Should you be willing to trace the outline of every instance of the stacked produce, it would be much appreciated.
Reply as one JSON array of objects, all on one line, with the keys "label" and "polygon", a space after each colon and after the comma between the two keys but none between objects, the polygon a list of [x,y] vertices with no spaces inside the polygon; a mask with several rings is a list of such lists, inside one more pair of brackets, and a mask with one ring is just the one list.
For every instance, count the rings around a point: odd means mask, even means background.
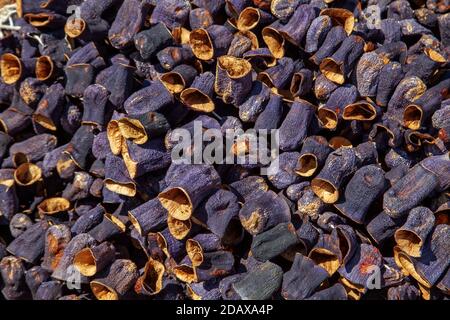
[{"label": "stacked produce", "polygon": [[[1,296],[6,299],[67,300],[94,299],[227,300],[266,299],[307,300],[387,299],[392,300],[449,299],[450,257],[450,92],[450,5],[440,0],[157,0],[0,0],[0,272]],[[277,133],[277,170],[267,170],[267,163],[246,161],[174,162],[179,128],[201,139],[200,146],[192,141],[183,151],[189,159],[208,149],[227,146],[227,138],[204,139],[204,133],[253,130]],[[230,151],[235,158],[249,156],[250,144],[234,136]]]}]

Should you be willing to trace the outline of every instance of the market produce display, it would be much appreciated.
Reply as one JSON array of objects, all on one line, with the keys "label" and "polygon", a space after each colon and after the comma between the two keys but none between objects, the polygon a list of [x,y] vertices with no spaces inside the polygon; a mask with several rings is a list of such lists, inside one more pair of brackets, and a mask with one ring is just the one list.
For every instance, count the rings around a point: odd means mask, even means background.
[{"label": "market produce display", "polygon": [[[393,300],[444,300],[450,295],[450,68],[450,4],[442,0],[0,0],[0,300],[128,300],[351,300],[370,299]],[[270,132],[270,147],[277,152],[268,165],[261,152],[253,163],[251,142],[239,138],[250,128],[257,132]],[[189,134],[193,141],[184,142],[183,159],[194,159],[193,163],[174,161],[181,131]],[[195,160],[203,151],[215,149],[215,161]],[[225,148],[233,161],[221,161],[220,148]],[[228,132],[242,132],[229,140]]]}]

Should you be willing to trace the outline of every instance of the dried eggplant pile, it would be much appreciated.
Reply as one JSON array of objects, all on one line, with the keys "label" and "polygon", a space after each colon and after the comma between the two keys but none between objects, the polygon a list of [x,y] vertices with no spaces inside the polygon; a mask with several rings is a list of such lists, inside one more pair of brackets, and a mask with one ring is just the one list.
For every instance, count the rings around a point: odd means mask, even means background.
[{"label": "dried eggplant pile", "polygon": [[[0,1],[0,296],[5,299],[68,300],[92,299],[223,300],[271,299],[306,300],[386,299],[390,300],[449,299],[450,265],[450,93],[450,5],[439,0],[16,0]],[[262,175],[262,164],[209,162],[191,164],[172,161],[179,127],[197,136],[209,130],[276,130],[279,137],[278,169]],[[247,154],[249,146],[232,140],[235,155]],[[212,140],[202,141],[200,148],[211,148]],[[200,151],[195,143],[187,152],[192,155]]]}]

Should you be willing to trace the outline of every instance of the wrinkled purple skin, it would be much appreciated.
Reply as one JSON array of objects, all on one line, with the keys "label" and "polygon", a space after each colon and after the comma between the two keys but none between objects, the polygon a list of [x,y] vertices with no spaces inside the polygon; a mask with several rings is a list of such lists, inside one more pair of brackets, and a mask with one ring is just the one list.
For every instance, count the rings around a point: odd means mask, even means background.
[{"label": "wrinkled purple skin", "polygon": [[11,218],[9,223],[9,227],[12,237],[16,238],[25,232],[29,227],[33,225],[33,223],[30,218],[26,215],[25,214],[17,213]]},{"label": "wrinkled purple skin", "polygon": [[132,66],[122,63],[116,63],[100,72],[96,78],[95,82],[100,85],[106,88],[106,90],[110,92],[109,99],[110,103],[117,108],[122,106],[125,101],[130,95],[132,91],[133,83],[133,74],[134,70]]},{"label": "wrinkled purple skin", "polygon": [[405,220],[404,217],[397,218],[393,218],[387,214],[384,211],[380,213],[367,224],[366,229],[372,238],[380,245],[384,243],[392,237],[397,229],[402,225]]},{"label": "wrinkled purple skin", "polygon": [[241,273],[231,275],[224,278],[220,281],[219,285],[219,289],[221,294],[221,298],[224,300],[240,300],[239,296],[236,292],[233,287],[233,284],[239,281],[243,278],[245,274]]},{"label": "wrinkled purple skin", "polygon": [[100,272],[108,266],[115,260],[116,254],[116,249],[112,243],[107,242],[103,242],[98,245],[96,245],[90,248],[93,257],[96,263],[95,264],[96,272],[98,273]]},{"label": "wrinkled purple skin", "polygon": [[228,16],[231,17],[238,18],[239,14],[247,7],[251,6],[251,0],[225,0],[225,9]]},{"label": "wrinkled purple skin", "polygon": [[1,293],[6,300],[20,300],[27,299],[29,294],[28,288],[26,286],[25,281],[25,267],[20,259],[16,257],[12,256],[4,257],[0,262],[0,274],[3,280]]},{"label": "wrinkled purple skin", "polygon": [[225,4],[225,0],[210,1],[208,0],[192,0],[191,3],[196,6],[200,8],[203,8],[207,10],[214,16],[219,13],[224,6]]},{"label": "wrinkled purple skin", "polygon": [[157,198],[155,198],[130,211],[129,214],[136,220],[139,225],[141,235],[145,235],[151,232],[159,231],[165,226],[167,219],[168,214],[166,209],[164,209]]},{"label": "wrinkled purple skin", "polygon": [[334,228],[340,225],[344,225],[347,224],[347,220],[343,217],[342,216],[332,212],[327,211],[322,214],[321,214],[317,220],[317,225],[323,230],[331,233]]},{"label": "wrinkled purple skin", "polygon": [[188,19],[191,8],[189,1],[185,0],[163,0],[161,1],[157,1],[156,6],[153,10],[150,20],[150,24],[156,24],[160,22],[164,23],[168,28],[172,29],[176,27],[183,26]]},{"label": "wrinkled purple skin", "polygon": [[186,256],[186,244],[185,246],[186,241],[182,240],[178,240],[173,237],[170,232],[168,228],[167,228],[160,232],[159,231],[159,235],[163,237],[165,240],[167,244],[167,248],[169,256],[167,257],[172,259],[179,264],[181,264],[182,259]]},{"label": "wrinkled purple skin", "polygon": [[239,106],[239,118],[244,122],[255,122],[260,114],[265,108],[266,104],[269,100],[271,95],[270,90],[266,85],[259,81],[254,81],[252,89],[247,100]]},{"label": "wrinkled purple skin", "polygon": [[448,174],[450,171],[450,158],[448,152],[447,153],[440,155],[429,157],[421,161],[420,164],[423,168],[429,171],[435,175],[438,179],[439,185],[437,191],[442,191],[446,189],[450,186],[450,178]]},{"label": "wrinkled purple skin", "polygon": [[303,4],[298,6],[294,13],[290,18],[288,22],[279,29],[279,31],[287,40],[295,45],[299,46],[302,41],[306,35],[311,23],[317,16],[319,10],[316,8],[307,4]]},{"label": "wrinkled purple skin", "polygon": [[38,288],[34,297],[35,300],[56,300],[62,296],[63,285],[61,282],[57,281],[50,281],[46,282],[43,282]]},{"label": "wrinkled purple skin", "polygon": [[390,62],[381,69],[378,82],[376,98],[377,104],[380,106],[385,106],[387,105],[392,94],[397,86],[403,78],[404,74],[401,65],[397,62]]},{"label": "wrinkled purple skin", "polygon": [[214,22],[213,18],[211,14],[207,9],[203,8],[197,8],[192,10],[191,10],[189,14],[189,24],[191,28],[191,30],[193,30],[201,28],[206,28],[212,25]]},{"label": "wrinkled purple skin", "polygon": [[[329,154],[333,151],[331,147],[329,147],[328,142],[325,137],[319,136],[310,136],[304,140],[302,148],[300,153],[300,157],[308,155],[314,155],[316,160],[317,167],[314,173],[322,168]],[[300,171],[302,169],[302,165],[299,162],[295,169],[296,171]]]},{"label": "wrinkled purple skin", "polygon": [[[435,218],[433,212],[429,209],[425,207],[416,207],[409,212],[406,222],[396,232],[403,231],[413,233],[421,240],[423,245],[432,230],[435,224]],[[420,248],[419,256],[423,255],[422,254],[423,247]]]},{"label": "wrinkled purple skin", "polygon": [[421,54],[415,59],[404,67],[406,73],[404,77],[414,76],[418,77],[424,81],[424,82],[428,82],[430,79],[441,65],[442,63],[437,62],[430,59],[425,53]]},{"label": "wrinkled purple skin", "polygon": [[166,70],[171,70],[178,65],[189,62],[193,61],[195,57],[190,47],[185,45],[180,47],[167,47],[158,52],[156,56],[161,66]]},{"label": "wrinkled purple skin", "polygon": [[131,160],[137,164],[136,173],[132,178],[137,178],[146,174],[152,172],[169,167],[171,163],[171,154],[165,149],[164,142],[160,139],[153,139],[142,145],[138,145],[130,141],[126,141],[129,154]]},{"label": "wrinkled purple skin", "polygon": [[221,122],[221,130],[224,135],[226,134],[226,130],[232,129],[230,130],[236,130],[243,129],[243,127],[242,123],[237,117],[231,116],[227,116],[223,118]]},{"label": "wrinkled purple skin", "polygon": [[320,285],[324,281],[329,277],[328,272],[321,267],[316,265],[311,259],[300,254],[296,254],[291,269],[283,275],[283,281],[281,294],[285,300],[302,300],[310,296]]},{"label": "wrinkled purple skin", "polygon": [[12,106],[0,113],[0,118],[4,124],[6,133],[12,136],[24,130],[31,122],[31,114],[24,114],[16,108]]},{"label": "wrinkled purple skin", "polygon": [[236,33],[234,36],[233,40],[231,43],[227,54],[236,57],[241,58],[245,56],[247,52],[251,51],[253,45],[252,41],[248,37],[241,33]]},{"label": "wrinkled purple skin", "polygon": [[123,232],[122,231],[115,223],[114,223],[108,218],[105,215],[102,221],[102,222],[97,225],[89,231],[88,230],[87,234],[94,239],[99,243],[110,239],[113,238]]},{"label": "wrinkled purple skin", "polygon": [[390,18],[398,20],[409,19],[414,17],[414,13],[411,7],[409,2],[404,0],[396,0],[398,1],[394,1],[387,6],[387,17]]},{"label": "wrinkled purple skin", "polygon": [[313,73],[311,70],[307,69],[301,69],[301,70],[295,73],[292,79],[290,88],[291,94],[295,97],[299,97],[307,95],[311,90],[313,86]]},{"label": "wrinkled purple skin", "polygon": [[301,221],[301,225],[298,227],[296,232],[301,242],[305,246],[306,250],[307,251],[311,250],[316,244],[319,238],[319,232],[316,228],[312,223],[310,218],[306,216],[304,217],[303,217]]},{"label": "wrinkled purple skin", "polygon": [[376,95],[377,91],[377,86],[379,78],[379,75],[384,65],[382,58],[378,54],[374,52],[370,52],[362,55],[362,56],[358,63],[356,70],[358,89],[359,92],[362,97],[371,97]]},{"label": "wrinkled purple skin", "polygon": [[326,211],[326,204],[317,196],[315,194],[311,188],[307,188],[303,193],[299,200],[297,201],[297,205],[298,211],[301,216],[309,216],[311,219],[316,220],[322,212]]},{"label": "wrinkled purple skin", "polygon": [[[358,36],[352,35],[344,40],[339,48],[330,58],[338,64],[343,76],[347,78],[352,71],[355,65],[360,57],[363,53],[364,47],[364,39]],[[321,68],[322,70],[322,63]]]},{"label": "wrinkled purple skin", "polygon": [[10,155],[13,156],[19,153],[25,155],[27,160],[30,162],[36,162],[44,158],[45,155],[55,149],[57,144],[57,139],[54,135],[48,134],[41,134],[39,135],[33,136],[26,140],[21,142],[16,143],[11,146],[9,150]]},{"label": "wrinkled purple skin", "polygon": [[78,97],[82,97],[84,92],[86,88],[94,82],[95,73],[93,65],[88,64],[78,64],[74,65],[70,65],[65,68],[66,80],[67,78],[65,89],[66,94],[71,96]]},{"label": "wrinkled purple skin", "polygon": [[268,48],[258,48],[260,49],[251,50],[244,53],[243,56],[246,59],[257,69],[261,69],[263,70],[267,68],[269,63],[270,62],[271,62],[275,59],[272,54]]},{"label": "wrinkled purple skin", "polygon": [[64,153],[68,154],[75,162],[79,168],[83,169],[87,169],[86,164],[87,158],[91,152],[92,145],[94,137],[93,131],[93,127],[86,125],[82,125],[75,133],[72,138],[72,139],[66,147]]},{"label": "wrinkled purple skin", "polygon": [[20,83],[19,94],[25,104],[32,108],[36,108],[37,103],[39,102],[46,91],[48,87],[40,81],[34,78],[26,78]]},{"label": "wrinkled purple skin", "polygon": [[259,261],[264,262],[273,258],[281,254],[291,247],[299,243],[299,239],[295,231],[294,226],[290,223],[281,223],[271,229],[257,235],[253,239],[251,247],[251,252],[254,258]]},{"label": "wrinkled purple skin", "polygon": [[344,264],[348,263],[354,256],[359,246],[359,240],[358,236],[355,231],[352,227],[348,225],[343,224],[336,227],[336,231],[339,239],[339,243],[341,247],[342,261]]},{"label": "wrinkled purple skin", "polygon": [[166,191],[175,188],[183,188],[189,196],[192,206],[193,211],[200,204],[202,200],[209,196],[212,192],[220,186],[221,179],[214,167],[210,165],[195,165],[173,164],[168,169],[166,176],[167,187]]},{"label": "wrinkled purple skin", "polygon": [[189,65],[183,64],[175,67],[171,72],[165,74],[175,73],[180,75],[184,82],[184,84],[185,88],[191,86],[195,78],[198,74],[197,70],[193,67]]},{"label": "wrinkled purple skin", "polygon": [[247,98],[248,94],[251,90],[252,84],[252,71],[250,70],[238,78],[231,78],[226,70],[222,68],[220,68],[218,63],[217,69],[215,87],[217,92],[221,95],[224,102],[236,106],[241,105]]},{"label": "wrinkled purple skin", "polygon": [[[92,153],[94,157],[98,160],[102,160],[104,161],[108,155],[112,154],[112,153],[108,139],[107,132],[108,131],[104,131],[99,133],[94,137],[92,148]],[[113,115],[113,120],[117,120],[120,118],[114,119],[116,115]],[[123,119],[123,116],[119,117]]]},{"label": "wrinkled purple skin", "polygon": [[439,183],[438,177],[430,171],[426,170],[420,165],[416,165],[402,178],[385,193],[383,199],[383,208],[387,214],[395,218],[397,218],[407,214],[409,210],[415,207],[433,191],[438,187]]},{"label": "wrinkled purple skin", "polygon": [[[53,265],[56,261],[57,256],[62,253],[66,245],[70,242],[71,238],[71,232],[69,228],[65,225],[54,225],[49,227],[46,231],[44,240],[45,242],[44,256],[43,257],[41,266],[45,268],[50,271],[54,269]],[[56,240],[57,249],[49,247],[56,244],[52,242]]]},{"label": "wrinkled purple skin", "polygon": [[285,193],[289,200],[297,202],[301,197],[306,188],[310,186],[310,184],[308,181],[304,181],[306,182],[303,182],[291,185],[287,188]]},{"label": "wrinkled purple skin", "polygon": [[209,26],[206,30],[211,40],[214,50],[214,57],[219,57],[226,54],[231,44],[234,37],[232,33],[224,26],[216,24]]},{"label": "wrinkled purple skin", "polygon": [[213,99],[214,95],[214,87],[215,75],[210,72],[205,72],[201,74],[197,76],[196,76],[190,88],[196,89],[204,94],[210,98]]},{"label": "wrinkled purple skin", "polygon": [[135,35],[134,38],[135,45],[141,56],[145,61],[149,59],[162,49],[171,45],[173,45],[174,40],[170,31],[163,23],[159,23],[147,30],[142,31]]},{"label": "wrinkled purple skin", "polygon": [[440,129],[448,127],[450,127],[450,105],[444,105],[444,102],[441,103],[442,107],[438,110],[435,111],[432,116],[432,121],[433,127]]},{"label": "wrinkled purple skin", "polygon": [[123,297],[133,286],[139,277],[139,273],[137,268],[135,264],[130,260],[122,259],[118,259],[108,268],[106,276],[102,278],[96,278],[94,281],[102,284],[114,290],[118,294],[119,298]]},{"label": "wrinkled purple skin", "polygon": [[262,177],[256,176],[250,176],[248,177],[234,182],[229,185],[230,191],[237,195],[241,202],[245,202],[262,194],[268,189],[268,187],[265,181]]},{"label": "wrinkled purple skin", "polygon": [[432,32],[428,29],[420,24],[420,23],[413,19],[406,19],[399,21],[399,23],[401,28],[401,32],[403,37],[420,36],[423,34],[432,34]]},{"label": "wrinkled purple skin", "polygon": [[60,119],[60,124],[62,129],[67,133],[71,135],[73,135],[81,124],[82,114],[82,110],[81,106],[74,104],[66,104],[62,112],[62,116]]},{"label": "wrinkled purple skin", "polygon": [[307,136],[316,111],[316,107],[305,100],[298,100],[293,103],[289,112],[279,128],[280,142],[280,149],[283,151],[290,151],[298,149],[306,138]]},{"label": "wrinkled purple skin", "polygon": [[438,16],[438,24],[440,32],[440,36],[441,40],[443,46],[448,47],[450,44],[450,16],[448,13],[443,15]]},{"label": "wrinkled purple skin", "polygon": [[144,113],[157,111],[170,104],[174,102],[174,98],[172,95],[160,81],[154,81],[151,85],[142,89],[138,91],[133,94],[125,101],[124,106],[125,111],[130,115],[139,115]]},{"label": "wrinkled purple skin", "polygon": [[44,117],[51,120],[55,125],[55,127],[58,127],[60,120],[62,114],[66,103],[65,98],[65,93],[64,89],[61,84],[57,83],[49,87],[43,97],[40,101],[35,112],[35,113]]},{"label": "wrinkled purple skin", "polygon": [[73,181],[67,185],[65,189],[63,190],[62,197],[72,202],[82,199],[88,198],[89,190],[94,180],[94,178],[86,172],[75,172]]},{"label": "wrinkled purple skin", "polygon": [[280,89],[284,88],[289,82],[293,74],[295,66],[294,61],[290,58],[286,57],[279,59],[277,65],[266,70],[262,74],[260,73],[258,77],[262,81],[271,87],[276,87],[274,88]]},{"label": "wrinkled purple skin", "polygon": [[254,267],[244,274],[242,279],[232,284],[232,287],[242,300],[266,300],[272,297],[272,296],[281,286],[283,279],[283,270],[276,264],[268,261]]},{"label": "wrinkled purple skin", "polygon": [[273,3],[271,3],[271,12],[273,12],[274,16],[281,20],[284,23],[288,22],[289,20],[296,11],[300,4],[301,4],[305,1],[291,0],[280,0],[276,1],[273,1]]},{"label": "wrinkled purple skin", "polygon": [[375,269],[373,268],[381,268],[382,264],[383,258],[381,254],[377,248],[371,245],[364,243],[362,243],[357,249],[352,259],[345,264],[340,267],[339,271],[340,275],[348,280],[352,283],[363,286],[366,286]]},{"label": "wrinkled purple skin", "polygon": [[406,282],[406,283],[395,286],[388,289],[387,295],[387,299],[390,300],[419,300],[421,296],[421,294],[418,288],[409,282]]},{"label": "wrinkled purple skin", "polygon": [[[281,223],[290,222],[291,217],[289,208],[285,200],[272,191],[268,191],[258,195],[254,198],[251,198],[245,202],[239,214],[241,222],[246,230],[253,235],[256,235],[269,229]],[[256,219],[255,224],[249,223]]]},{"label": "wrinkled purple skin", "polygon": [[422,257],[418,258],[414,258],[410,257],[410,259],[413,264],[416,271],[430,286],[434,286],[446,271],[448,266],[450,263],[450,234],[449,225],[441,224],[436,226],[433,232],[425,244]]},{"label": "wrinkled purple skin", "polygon": [[340,202],[335,204],[335,206],[340,212],[353,221],[361,224],[365,222],[365,217],[374,202],[386,189],[388,185],[385,176],[385,171],[376,165],[370,165],[360,168],[354,175],[346,187],[344,197]]},{"label": "wrinkled purple skin", "polygon": [[331,95],[338,87],[339,86],[335,83],[326,78],[323,74],[321,74],[315,79],[314,86],[314,93],[317,99],[323,101],[328,100]]},{"label": "wrinkled purple skin", "polygon": [[56,148],[52,151],[48,152],[44,157],[42,165],[42,169],[43,176],[48,177],[52,175],[52,174],[56,169],[57,163],[61,156],[61,155],[67,146],[68,145],[63,145],[57,148]]},{"label": "wrinkled purple skin", "polygon": [[376,142],[377,147],[380,151],[387,152],[387,147],[395,148],[400,147],[403,142],[403,129],[398,122],[390,119],[386,119],[382,121],[384,122],[374,124],[371,131],[369,133],[369,141]]},{"label": "wrinkled purple skin", "polygon": [[409,168],[408,166],[403,164],[400,164],[398,165],[390,170],[391,171],[386,172],[385,177],[389,182],[390,186],[394,185],[398,181],[406,175],[409,170]]},{"label": "wrinkled purple skin", "polygon": [[105,172],[105,165],[104,160],[100,159],[98,159],[94,161],[89,169],[89,173],[95,178],[104,178]]},{"label": "wrinkled purple skin", "polygon": [[314,19],[309,27],[306,35],[305,46],[305,52],[312,53],[317,51],[322,44],[328,34],[332,28],[332,21],[329,16],[323,15],[325,16],[320,16]]},{"label": "wrinkled purple skin", "polygon": [[381,58],[385,59],[389,59],[389,61],[397,61],[401,63],[402,64],[404,64],[407,58],[408,53],[408,49],[406,44],[405,43],[401,41],[397,41],[397,42],[388,43],[376,49],[375,51]]},{"label": "wrinkled purple skin", "polygon": [[93,208],[78,218],[74,224],[71,228],[71,232],[75,235],[86,233],[102,222],[104,213],[104,209],[101,205],[97,205],[97,206]]},{"label": "wrinkled purple skin", "polygon": [[278,157],[279,161],[279,170],[274,174],[268,176],[269,180],[276,189],[282,190],[288,187],[293,184],[297,183],[301,181],[301,177],[294,171],[296,167],[300,157],[300,153],[296,152],[284,152]]},{"label": "wrinkled purple skin", "polygon": [[38,261],[42,256],[44,252],[44,239],[46,230],[49,226],[47,221],[41,221],[36,223],[25,231],[24,233],[11,242],[7,248],[7,251],[14,255],[14,256],[19,257],[26,261],[30,263],[34,263]]},{"label": "wrinkled purple skin", "polygon": [[225,251],[216,251],[214,252],[204,253],[203,258],[202,264],[195,269],[197,276],[199,282],[211,280],[215,278],[228,275],[233,272],[235,260],[233,254],[229,252]]},{"label": "wrinkled purple skin", "polygon": [[382,288],[388,288],[386,287],[396,286],[404,282],[406,278],[399,266],[396,263],[394,257],[383,257],[383,265],[381,269],[382,275],[381,284]]},{"label": "wrinkled purple skin", "polygon": [[366,142],[361,144],[354,148],[340,148],[329,155],[324,167],[317,177],[318,178],[328,181],[334,186],[339,189],[345,179],[355,172],[356,170],[362,166],[377,162],[378,154],[374,143],[370,142]]},{"label": "wrinkled purple skin", "polygon": [[99,51],[94,42],[90,42],[74,52],[70,57],[67,63],[68,66],[72,65],[81,64],[91,64],[95,68],[101,68],[105,66],[105,61],[100,55]]},{"label": "wrinkled purple skin", "polygon": [[268,102],[266,107],[262,113],[258,117],[256,121],[254,126],[255,130],[259,130],[264,129],[268,130],[277,129],[281,122],[283,114],[283,100],[281,96],[273,94],[270,98],[269,102]]},{"label": "wrinkled purple skin", "polygon": [[325,39],[320,47],[310,59],[314,63],[317,65],[320,65],[323,59],[329,57],[339,48],[341,44],[347,37],[346,33],[342,26],[334,26],[328,33]]},{"label": "wrinkled purple skin", "polygon": [[219,289],[219,280],[214,278],[209,281],[206,281],[198,283],[193,283],[189,285],[189,287],[194,293],[200,297],[202,301],[215,300],[220,300],[221,298],[221,293]]},{"label": "wrinkled purple skin", "polygon": [[3,82],[1,82],[0,85],[0,104],[4,104],[6,105],[10,103],[11,103],[12,100],[14,95],[15,89],[14,85],[10,85],[6,84]]},{"label": "wrinkled purple skin", "polygon": [[437,285],[438,288],[442,291],[447,294],[450,292],[450,270],[447,270],[446,274],[445,274]]},{"label": "wrinkled purple skin", "polygon": [[305,300],[348,300],[347,293],[343,285],[339,283],[337,283],[332,286],[328,288],[319,291],[315,293]]},{"label": "wrinkled purple skin", "polygon": [[401,31],[401,27],[398,21],[391,18],[389,18],[381,20],[381,28],[382,32],[384,35],[384,44],[395,42],[400,40],[402,35]]},{"label": "wrinkled purple skin", "polygon": [[[426,123],[431,116],[440,108],[443,101],[445,97],[449,94],[450,89],[450,79],[445,79],[440,82],[436,85],[430,88],[418,99],[412,104],[418,106],[421,111],[420,122],[419,127]],[[406,107],[404,115],[404,122],[405,120],[405,114],[409,107]],[[442,117],[441,121],[445,121],[445,117]],[[440,128],[438,125],[434,127]]]},{"label": "wrinkled purple skin", "polygon": [[149,11],[149,6],[144,2],[136,0],[125,0],[117,13],[116,17],[109,30],[108,35],[111,45],[117,49],[124,49],[132,43],[133,38],[141,29],[147,14]]},{"label": "wrinkled purple skin", "polygon": [[84,105],[82,121],[85,124],[93,124],[99,126],[101,129],[105,124],[105,118],[106,108],[109,97],[109,93],[107,89],[100,85],[97,84],[87,87],[84,93],[83,105]]},{"label": "wrinkled purple skin", "polygon": [[320,110],[325,110],[330,111],[335,115],[337,120],[334,128],[332,127],[321,119],[321,124],[327,128],[332,130],[336,128],[340,121],[342,117],[342,113],[345,107],[357,101],[359,95],[356,87],[352,85],[343,85],[335,90],[331,93],[330,97],[324,106],[319,109],[319,120],[320,118]]},{"label": "wrinkled purple skin", "polygon": [[46,270],[40,266],[35,266],[26,271],[25,276],[25,282],[29,289],[32,295],[33,300],[35,296],[37,291],[41,284],[45,282],[50,279],[50,273]]},{"label": "wrinkled purple skin", "polygon": [[105,164],[105,180],[109,180],[115,182],[123,184],[132,183],[132,180],[129,174],[124,161],[121,157],[110,154],[106,157]]},{"label": "wrinkled purple skin", "polygon": [[219,237],[221,238],[225,236],[227,229],[230,224],[231,220],[237,218],[240,210],[237,197],[231,192],[222,189],[215,192],[207,201],[205,205],[205,209],[207,214],[207,219],[206,223],[211,231]]}]

